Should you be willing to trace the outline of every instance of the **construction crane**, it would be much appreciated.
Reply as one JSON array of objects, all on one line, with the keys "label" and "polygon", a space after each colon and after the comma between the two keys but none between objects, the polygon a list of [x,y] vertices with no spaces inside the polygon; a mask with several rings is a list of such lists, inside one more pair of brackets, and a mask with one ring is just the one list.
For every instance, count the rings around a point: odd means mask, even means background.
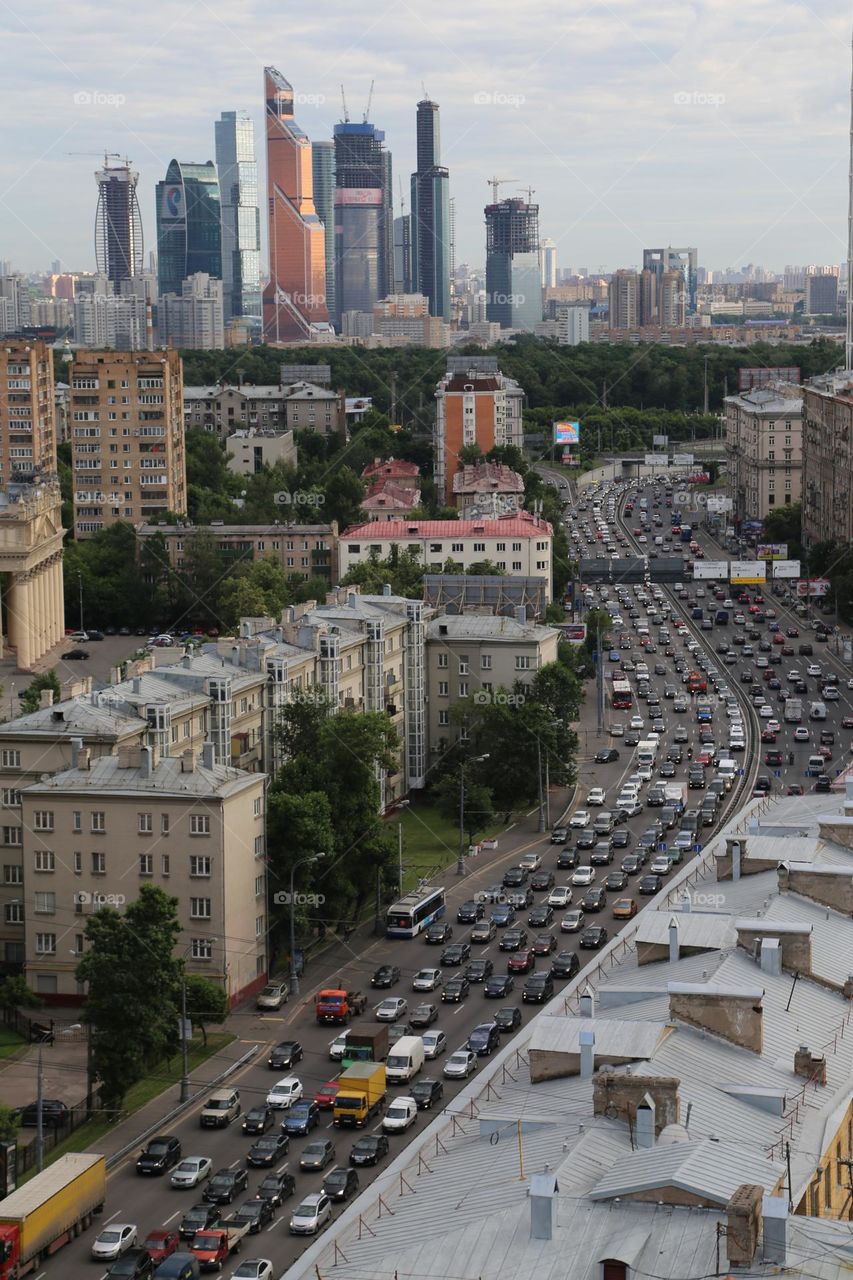
[{"label": "construction crane", "polygon": [[492,203],[497,204],[498,202],[498,189],[500,185],[504,185],[519,180],[514,178],[510,179],[499,179],[495,177],[487,180],[487,185],[492,186]]},{"label": "construction crane", "polygon": [[374,88],[374,82],[372,79],[366,107],[363,116],[363,123],[366,124],[368,123],[370,107],[371,107]]},{"label": "construction crane", "polygon": [[343,109],[343,117],[344,123],[349,123],[350,121],[345,95],[344,87],[341,83],[341,94]]},{"label": "construction crane", "polygon": [[[109,159],[115,159],[119,160],[122,158],[120,153],[109,153],[105,151],[100,151],[95,153],[85,152],[69,152],[64,154],[72,156],[82,156],[99,157],[103,155],[105,167]],[[124,163],[129,164],[127,160]]]},{"label": "construction crane", "polygon": [[520,192],[527,195],[527,203],[530,204],[532,203],[532,198],[535,193],[536,189],[530,187],[525,188],[521,188]]}]

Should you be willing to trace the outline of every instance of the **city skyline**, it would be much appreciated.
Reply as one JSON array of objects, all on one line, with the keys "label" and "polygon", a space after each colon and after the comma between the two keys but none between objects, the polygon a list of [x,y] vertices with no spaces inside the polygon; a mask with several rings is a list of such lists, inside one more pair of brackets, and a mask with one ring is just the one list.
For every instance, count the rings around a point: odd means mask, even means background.
[{"label": "city skyline", "polygon": [[[65,152],[109,148],[135,157],[146,244],[154,244],[154,186],[174,154],[205,160],[214,156],[213,123],[223,110],[247,109],[254,119],[257,143],[263,136],[256,78],[269,53],[291,71],[299,65],[298,119],[313,141],[329,137],[341,116],[340,80],[358,116],[376,79],[370,118],[384,132],[398,175],[416,171],[413,114],[421,83],[442,109],[443,161],[450,168],[456,208],[457,262],[483,262],[486,177],[507,174],[536,189],[542,233],[556,241],[560,264],[633,266],[647,244],[698,243],[704,264],[720,269],[752,260],[781,270],[785,262],[844,260],[845,170],[840,144],[847,122],[849,16],[837,2],[817,16],[803,4],[793,4],[781,19],[766,6],[701,5],[690,13],[649,15],[634,4],[596,29],[573,3],[537,24],[508,8],[486,26],[465,67],[454,46],[486,16],[474,9],[463,19],[446,6],[406,33],[404,12],[392,9],[382,34],[353,32],[342,7],[333,0],[323,20],[291,25],[247,2],[238,40],[228,40],[230,13],[217,13],[209,31],[155,2],[149,16],[152,42],[140,41],[133,67],[114,72],[81,31],[59,49],[49,5],[20,26],[10,19],[16,54],[8,88],[16,94],[16,130],[0,165],[4,205],[2,256],[23,271],[43,269],[55,258],[69,269],[92,270],[90,165]],[[46,93],[28,89],[27,65],[57,53]],[[100,39],[123,41],[134,18],[110,12]],[[174,92],[165,77],[180,64],[182,88]],[[748,51],[761,46],[761,69]],[[63,191],[62,218],[52,202]],[[583,50],[567,68],[565,53]]]}]

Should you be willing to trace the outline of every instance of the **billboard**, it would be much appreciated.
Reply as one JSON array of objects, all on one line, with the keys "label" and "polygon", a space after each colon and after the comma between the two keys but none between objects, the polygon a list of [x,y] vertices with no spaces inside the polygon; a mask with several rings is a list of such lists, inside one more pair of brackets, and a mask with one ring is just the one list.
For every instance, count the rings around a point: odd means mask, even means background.
[{"label": "billboard", "polygon": [[800,577],[800,560],[786,560],[778,560],[773,562],[773,575],[774,579],[785,578],[791,579]]},{"label": "billboard", "polygon": [[679,453],[677,454],[673,454],[672,462],[673,466],[680,467],[692,467],[694,463],[694,455],[686,453]]},{"label": "billboard", "polygon": [[561,637],[564,641],[577,644],[582,643],[586,639],[587,629],[586,624],[566,623],[557,624],[557,630],[561,633]]},{"label": "billboard", "polygon": [[800,367],[779,367],[775,368],[763,367],[746,367],[738,370],[738,390],[741,392],[764,387],[773,382],[786,382],[800,384]]},{"label": "billboard", "polygon": [[668,435],[653,435],[652,444],[654,450],[667,450],[669,441]]},{"label": "billboard", "polygon": [[798,581],[796,591],[797,595],[803,597],[807,596],[816,597],[821,597],[826,596],[829,592],[831,584],[828,579],[822,578],[817,578],[808,580],[802,579]]},{"label": "billboard", "polygon": [[162,221],[179,222],[185,219],[185,201],[183,184],[164,184],[162,192],[160,215]]},{"label": "billboard", "polygon": [[716,579],[727,580],[729,575],[729,566],[728,561],[713,561],[703,560],[694,562],[693,569],[693,580],[708,579]]},{"label": "billboard", "polygon": [[645,467],[660,467],[667,468],[669,464],[668,455],[653,453],[651,454],[646,454],[644,460]]},{"label": "billboard", "polygon": [[575,421],[562,421],[558,422],[554,422],[554,440],[556,445],[570,445],[579,443],[579,422]]},{"label": "billboard", "polygon": [[706,500],[706,509],[709,514],[725,514],[733,509],[733,499],[719,495],[714,496],[709,496]]},{"label": "billboard", "polygon": [[733,584],[758,584],[766,581],[766,566],[765,562],[751,561],[742,562],[732,560],[730,564],[730,579]]},{"label": "billboard", "polygon": [[756,550],[757,558],[761,560],[787,560],[788,556],[788,544],[758,544]]},{"label": "billboard", "polygon": [[343,206],[381,206],[383,201],[383,192],[381,188],[336,188],[335,193],[335,204]]}]

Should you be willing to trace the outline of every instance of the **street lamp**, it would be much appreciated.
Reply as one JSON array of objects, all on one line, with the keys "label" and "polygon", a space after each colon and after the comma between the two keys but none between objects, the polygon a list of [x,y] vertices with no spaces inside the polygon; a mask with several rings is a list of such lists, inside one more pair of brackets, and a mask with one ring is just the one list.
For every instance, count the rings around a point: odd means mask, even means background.
[{"label": "street lamp", "polygon": [[457,875],[464,875],[466,871],[464,849],[464,816],[465,794],[465,768],[468,763],[478,763],[490,758],[487,753],[467,761],[463,760],[460,766],[460,806],[459,829],[459,850],[457,866]]},{"label": "street lamp", "polygon": [[82,572],[78,569],[79,599],[79,611],[80,615],[79,628],[82,634],[84,630],[83,621],[84,623],[83,602],[83,591]]},{"label": "street lamp", "polygon": [[300,866],[312,864],[325,857],[325,852],[321,851],[300,860],[291,867],[290,880],[290,977],[291,989],[295,994],[299,995],[299,978],[296,964],[295,949],[295,892],[294,888],[295,874]]}]

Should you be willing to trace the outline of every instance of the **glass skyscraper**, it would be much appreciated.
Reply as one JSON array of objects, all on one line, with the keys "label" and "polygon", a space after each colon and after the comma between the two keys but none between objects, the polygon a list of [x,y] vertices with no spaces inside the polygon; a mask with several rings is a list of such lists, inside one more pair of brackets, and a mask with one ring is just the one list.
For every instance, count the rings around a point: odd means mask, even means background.
[{"label": "glass skyscraper", "polygon": [[384,147],[384,132],[369,123],[346,122],[334,125],[335,165],[335,248],[336,318],[339,329],[343,315],[348,312],[372,313],[375,303],[393,288],[393,226],[391,157]]},{"label": "glass skyscraper", "polygon": [[332,140],[312,141],[312,157],[314,202],[317,214],[323,224],[325,240],[326,298],[327,309],[330,315],[335,314],[335,239],[334,210],[335,188],[335,159],[334,144]]},{"label": "glass skyscraper", "polygon": [[429,299],[429,313],[450,321],[450,210],[448,170],[440,166],[439,106],[434,102],[424,99],[417,104],[417,170],[411,177],[411,234],[413,287]]},{"label": "glass skyscraper", "polygon": [[240,318],[245,319],[253,336],[260,336],[261,320],[260,247],[260,220],[258,188],[258,172],[255,151],[254,123],[246,111],[227,111],[215,123],[215,142],[221,201],[222,272],[225,322]]},{"label": "glass skyscraper", "polygon": [[538,218],[539,206],[517,199],[507,199],[485,207],[487,236],[486,257],[486,316],[488,321],[498,323],[501,327],[531,331],[542,319],[542,291]]},{"label": "glass skyscraper", "polygon": [[215,164],[212,160],[202,164],[183,163],[173,159],[169,164],[165,180],[158,183],[156,189],[158,264],[158,284],[160,296],[166,293],[182,294],[183,280],[199,271],[222,280],[220,188]]}]

